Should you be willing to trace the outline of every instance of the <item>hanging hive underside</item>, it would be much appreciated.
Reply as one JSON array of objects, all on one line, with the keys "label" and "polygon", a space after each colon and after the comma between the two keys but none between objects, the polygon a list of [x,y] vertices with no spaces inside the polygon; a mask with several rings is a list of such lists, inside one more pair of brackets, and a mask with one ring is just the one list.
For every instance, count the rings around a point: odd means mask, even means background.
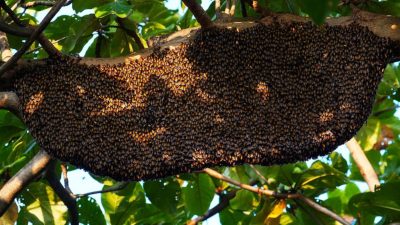
[{"label": "hanging hive underside", "polygon": [[206,167],[223,165],[230,166],[246,163],[267,165],[289,163],[327,154],[356,134],[370,113],[376,90],[386,64],[392,53],[392,42],[376,36],[366,28],[357,25],[316,27],[308,23],[294,23],[285,25],[273,23],[269,25],[256,25],[242,30],[215,28],[199,30],[191,40],[172,49],[155,50],[151,55],[125,64],[89,66],[72,60],[58,59],[47,60],[45,64],[28,67],[19,71],[24,77],[17,80],[15,87],[23,105],[25,122],[41,147],[56,157],[97,174],[109,176],[118,180],[143,180],[199,170]]}]

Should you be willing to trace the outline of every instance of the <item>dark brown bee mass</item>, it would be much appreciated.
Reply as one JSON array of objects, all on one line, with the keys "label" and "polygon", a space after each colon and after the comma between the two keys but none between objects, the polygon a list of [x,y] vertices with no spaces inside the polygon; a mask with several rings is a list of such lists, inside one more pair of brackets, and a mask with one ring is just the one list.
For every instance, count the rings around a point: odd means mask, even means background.
[{"label": "dark brown bee mass", "polygon": [[257,25],[243,30],[216,28],[198,31],[193,39],[172,49],[156,50],[149,56],[126,64],[105,66],[89,66],[63,59],[48,59],[45,65],[38,65],[20,70],[24,76],[16,81],[16,89],[24,108],[24,118],[32,134],[41,146],[53,156],[99,175],[105,175],[120,180],[138,180],[164,177],[170,175],[199,170],[206,167],[221,165],[231,166],[245,163],[267,165],[288,163],[307,159],[328,153],[353,136],[366,120],[371,110],[376,90],[386,64],[392,53],[390,41],[376,36],[366,28],[354,24],[343,27],[329,26],[317,27],[310,24],[296,23],[289,25]]}]

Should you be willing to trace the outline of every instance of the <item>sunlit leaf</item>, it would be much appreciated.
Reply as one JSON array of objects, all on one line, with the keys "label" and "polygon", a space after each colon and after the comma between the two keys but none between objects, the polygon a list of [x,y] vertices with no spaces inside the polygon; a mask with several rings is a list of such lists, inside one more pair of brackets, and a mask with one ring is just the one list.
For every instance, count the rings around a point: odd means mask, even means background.
[{"label": "sunlit leaf", "polygon": [[201,215],[205,213],[209,207],[212,200],[215,192],[215,188],[214,184],[209,176],[205,174],[196,174],[194,177],[194,181],[190,181],[186,187],[182,188],[183,197],[186,205],[188,209],[192,214]]}]

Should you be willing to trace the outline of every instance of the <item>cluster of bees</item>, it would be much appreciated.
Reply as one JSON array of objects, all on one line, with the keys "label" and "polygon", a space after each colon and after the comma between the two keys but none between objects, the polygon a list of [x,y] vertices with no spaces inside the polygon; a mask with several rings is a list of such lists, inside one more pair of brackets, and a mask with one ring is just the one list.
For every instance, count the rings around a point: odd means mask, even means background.
[{"label": "cluster of bees", "polygon": [[14,85],[23,106],[25,122],[41,147],[56,157],[99,175],[109,176],[118,180],[144,180],[193,171],[212,166],[231,166],[245,163],[267,165],[287,163],[307,159],[328,153],[353,136],[366,120],[371,110],[377,86],[393,50],[391,41],[376,36],[367,29],[357,25],[317,27],[309,23],[257,25],[240,31],[233,28],[212,28],[198,31],[194,38],[173,48],[157,49],[150,55],[141,59],[122,64],[89,66],[69,59],[48,59],[45,64],[26,67],[18,72],[21,76]]}]

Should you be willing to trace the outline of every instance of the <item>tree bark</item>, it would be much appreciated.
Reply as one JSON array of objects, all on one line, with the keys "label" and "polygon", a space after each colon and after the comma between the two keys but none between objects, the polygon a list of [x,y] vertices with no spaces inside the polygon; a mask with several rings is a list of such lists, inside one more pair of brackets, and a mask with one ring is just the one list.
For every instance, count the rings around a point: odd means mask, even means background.
[{"label": "tree bark", "polygon": [[3,215],[19,192],[29,184],[33,179],[39,175],[46,166],[50,160],[50,156],[41,149],[38,154],[26,165],[16,174],[8,181],[4,185],[0,190],[0,217]]}]

